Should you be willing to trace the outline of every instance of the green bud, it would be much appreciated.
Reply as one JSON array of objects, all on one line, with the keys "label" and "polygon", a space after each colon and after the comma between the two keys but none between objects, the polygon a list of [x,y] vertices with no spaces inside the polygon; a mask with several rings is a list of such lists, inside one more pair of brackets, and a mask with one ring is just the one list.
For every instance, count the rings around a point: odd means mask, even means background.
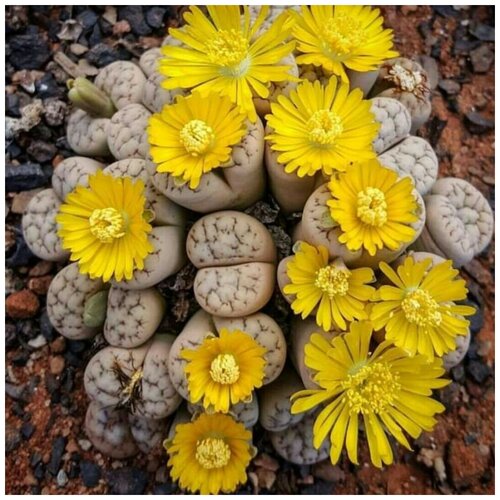
[{"label": "green bud", "polygon": [[106,318],[107,308],[107,302],[109,290],[103,290],[98,292],[87,299],[84,306],[83,320],[85,325],[92,328],[99,328],[103,326]]},{"label": "green bud", "polygon": [[68,97],[75,106],[83,110],[93,117],[100,118],[109,118],[117,111],[110,97],[101,90],[93,83],[83,77],[67,80],[67,86],[69,90]]}]

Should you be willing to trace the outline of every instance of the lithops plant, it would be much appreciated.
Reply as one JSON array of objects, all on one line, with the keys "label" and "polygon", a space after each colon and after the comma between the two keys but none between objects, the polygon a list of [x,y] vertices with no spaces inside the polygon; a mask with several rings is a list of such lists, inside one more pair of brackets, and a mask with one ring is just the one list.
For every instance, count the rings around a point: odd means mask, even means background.
[{"label": "lithops plant", "polygon": [[181,206],[197,212],[207,213],[225,209],[242,209],[246,208],[261,198],[264,192],[265,182],[265,175],[263,162],[264,148],[264,127],[258,118],[255,123],[247,122],[247,133],[239,143],[232,147],[230,159],[220,168],[202,175],[199,185],[195,188],[191,189],[188,184],[180,182],[170,174],[157,172],[157,166],[149,161],[147,167],[153,183],[158,190],[168,198]]},{"label": "lithops plant", "polygon": [[[388,163],[388,167],[400,174],[408,174],[414,178],[420,189],[425,190],[436,177],[438,168],[437,159],[426,141],[409,135],[411,126],[411,117],[404,105],[394,99],[385,97],[371,98],[371,108],[375,122],[380,123],[380,128],[373,142],[373,148],[382,163],[385,158]],[[282,210],[286,213],[301,211],[313,191],[328,180],[320,171],[313,176],[298,177],[294,174],[287,174],[284,167],[278,160],[278,153],[271,149],[270,143],[266,142],[264,159],[269,178],[271,191]],[[271,130],[268,126],[265,133],[268,135]]]},{"label": "lithops plant", "polygon": [[389,60],[381,66],[379,73],[370,93],[371,96],[387,97],[394,98],[401,102],[408,110],[411,116],[411,133],[414,134],[429,118],[431,111],[431,93],[427,73],[418,62],[402,57]]},{"label": "lithops plant", "polygon": [[166,419],[156,420],[138,417],[130,414],[124,408],[100,407],[96,402],[91,402],[87,410],[85,421],[85,430],[87,435],[95,448],[108,456],[118,459],[124,459],[134,456],[141,451],[146,454],[158,453],[161,449],[161,445],[166,435],[167,423]]},{"label": "lithops plant", "polygon": [[465,180],[456,178],[441,178],[432,187],[429,193],[424,198],[428,215],[425,226],[418,240],[412,245],[412,249],[430,252],[452,260],[455,267],[460,267],[465,265],[486,248],[490,242],[493,234],[494,221],[492,209],[486,199],[479,190]]},{"label": "lithops plant", "polygon": [[336,330],[332,330],[328,332],[323,331],[316,323],[314,319],[310,317],[303,320],[297,317],[292,318],[291,335],[290,357],[295,368],[300,377],[303,384],[306,389],[315,389],[319,386],[313,381],[313,371],[305,365],[304,358],[305,354],[304,350],[307,343],[309,343],[311,335],[315,333],[319,334],[328,342],[340,333]]},{"label": "lithops plant", "polygon": [[259,399],[260,403],[259,414],[259,421],[263,428],[271,432],[280,432],[297,423],[304,418],[305,413],[292,414],[290,410],[291,406],[290,398],[294,393],[304,389],[304,386],[296,372],[291,368],[285,368],[278,378],[273,382],[262,388],[259,392]]},{"label": "lithops plant", "polygon": [[313,429],[316,412],[305,416],[298,422],[289,426],[283,431],[270,433],[271,441],[274,448],[279,455],[286,460],[292,463],[300,465],[308,465],[316,463],[328,457],[330,445],[328,438],[323,442],[319,449],[316,449],[313,444]]},{"label": "lithops plant", "polygon": [[[112,125],[114,138],[118,131],[121,127],[121,122],[112,119],[116,112],[120,112],[121,119],[128,121],[123,124],[126,128],[129,124],[128,119],[135,113],[121,112],[126,108],[142,102],[144,86],[146,78],[140,67],[131,62],[125,61],[116,61],[102,68],[93,83],[83,78],[68,81],[69,92],[68,96],[77,109],[69,117],[67,128],[67,136],[70,146],[77,154],[91,157],[98,156],[109,156],[111,152],[108,142],[108,136]],[[113,148],[117,151],[119,146],[116,140],[112,139]],[[129,140],[137,142],[137,134]],[[139,136],[145,131],[138,128]]]},{"label": "lithops plant", "polygon": [[55,219],[64,198],[78,186],[88,187],[88,176],[102,170],[115,177],[128,178],[135,180],[140,179],[145,186],[146,209],[150,216],[153,229],[148,237],[155,249],[146,257],[143,270],[136,270],[131,280],[118,282],[117,286],[134,290],[151,287],[178,271],[186,262],[184,242],[185,211],[156,190],[147,172],[145,160],[133,158],[117,161],[107,166],[90,158],[82,157],[70,157],[60,163],[54,171],[52,178],[53,189],[44,190],[34,197],[28,205],[23,218],[23,231],[26,242],[35,255],[45,260],[65,262],[70,254],[62,248]]},{"label": "lithops plant", "polygon": [[235,318],[254,313],[262,308],[270,299],[274,290],[275,276],[276,248],[269,232],[261,222],[246,214],[234,211],[221,211],[202,217],[192,227],[188,234],[186,246],[189,259],[198,269],[194,284],[195,297],[202,308],[214,315]]},{"label": "lithops plant", "polygon": [[135,455],[140,452],[131,432],[128,420],[128,414],[126,410],[112,407],[101,407],[95,402],[91,402],[88,407],[85,419],[85,429],[86,433],[94,447],[106,455],[119,459],[127,458]]},{"label": "lithops plant", "polygon": [[[47,295],[47,311],[49,320],[55,329],[66,338],[77,340],[92,338],[100,331],[101,321],[94,319],[101,314],[89,312],[100,308],[101,304],[106,303],[107,293],[103,293],[109,288],[100,279],[92,280],[86,275],[80,274],[77,262],[63,268],[52,280]],[[88,314],[92,314],[90,318],[84,314],[86,309]],[[93,304],[97,297],[97,304]]]},{"label": "lithops plant", "polygon": [[173,413],[181,403],[181,398],[172,385],[167,362],[173,338],[164,334],[158,334],[146,343],[136,348],[129,349],[107,346],[92,357],[85,370],[84,379],[85,390],[91,400],[97,402],[100,406],[126,408],[131,414],[141,417],[156,420],[162,419]]},{"label": "lithops plant", "polygon": [[406,248],[418,238],[423,229],[426,218],[426,211],[424,202],[418,191],[414,188],[412,193],[417,203],[417,211],[418,219],[410,224],[415,232],[411,241],[402,244],[395,250],[391,250],[385,247],[377,250],[375,254],[371,256],[363,247],[355,251],[349,250],[345,244],[339,242],[339,238],[342,231],[340,227],[331,217],[327,203],[331,196],[328,185],[324,184],[314,191],[305,204],[301,220],[294,234],[295,241],[303,240],[315,246],[322,245],[328,249],[330,258],[340,257],[348,266],[377,268],[380,261],[391,262],[404,252]]},{"label": "lithops plant", "polygon": [[155,332],[162,320],[165,310],[165,301],[159,292],[153,288],[138,290],[125,290],[115,287],[111,287],[107,299],[107,310],[103,333],[106,340],[109,344],[116,347],[133,348],[145,343]]},{"label": "lithops plant", "polygon": [[258,313],[238,318],[223,318],[210,315],[203,310],[199,310],[192,317],[185,326],[181,333],[176,337],[169,354],[169,373],[174,387],[184,399],[189,400],[188,384],[185,369],[187,363],[180,353],[185,349],[194,349],[202,344],[207,335],[218,335],[223,328],[229,331],[239,330],[249,335],[260,345],[266,349],[264,356],[265,361],[263,385],[268,384],[277,378],[283,369],[286,358],[286,342],[282,330],[272,318],[262,313]]},{"label": "lithops plant", "polygon": [[61,201],[54,190],[50,188],[37,193],[29,202],[23,215],[22,224],[24,239],[29,249],[38,257],[44,260],[59,262],[65,262],[69,257],[69,252],[63,249],[61,242],[57,234],[57,224],[56,219],[61,203]]}]

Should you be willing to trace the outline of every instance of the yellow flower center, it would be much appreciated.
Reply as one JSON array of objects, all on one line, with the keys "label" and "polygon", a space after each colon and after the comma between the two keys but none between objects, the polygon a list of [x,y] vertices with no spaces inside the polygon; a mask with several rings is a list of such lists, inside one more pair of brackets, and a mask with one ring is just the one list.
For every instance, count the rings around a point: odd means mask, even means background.
[{"label": "yellow flower center", "polygon": [[89,219],[91,234],[104,243],[111,243],[114,239],[123,237],[125,234],[125,227],[126,225],[124,215],[113,207],[102,209],[94,209]]},{"label": "yellow flower center", "polygon": [[386,363],[374,362],[376,363],[366,364],[360,367],[353,367],[346,380],[342,381],[341,385],[345,392],[343,397],[345,402],[347,402],[351,414],[361,414],[379,413],[385,410],[387,406],[391,405],[401,387],[399,381],[399,375],[391,372],[390,366]]},{"label": "yellow flower center", "polygon": [[340,117],[331,111],[323,109],[315,112],[310,118],[307,123],[307,127],[309,134],[309,140],[317,145],[328,146],[334,144],[337,137],[342,134],[343,130],[342,121]]},{"label": "yellow flower center", "polygon": [[208,124],[201,120],[193,119],[183,126],[183,127],[180,131],[180,141],[188,152],[193,156],[197,156],[206,153],[211,146],[215,138],[215,135],[213,130]]},{"label": "yellow flower center", "polygon": [[367,187],[366,189],[358,193],[357,208],[357,215],[364,223],[372,226],[381,227],[387,222],[387,205],[384,193],[377,188]]},{"label": "yellow flower center", "polygon": [[338,14],[326,21],[323,30],[323,37],[327,43],[326,50],[333,55],[345,56],[351,53],[367,41],[367,36],[360,23],[355,19],[345,14]]},{"label": "yellow flower center", "polygon": [[197,442],[196,452],[195,456],[199,464],[206,469],[215,469],[223,467],[227,465],[231,456],[231,451],[229,446],[220,438],[207,438]]},{"label": "yellow flower center", "polygon": [[231,354],[220,354],[211,362],[210,374],[213,380],[218,383],[226,385],[227,384],[233,384],[238,381],[240,374],[240,370],[235,357]]},{"label": "yellow flower center", "polygon": [[228,71],[228,75],[239,76],[245,72],[248,67],[249,57],[248,59],[249,41],[244,37],[240,31],[232,29],[230,30],[219,30],[216,35],[206,42],[207,56],[211,63],[224,67]]},{"label": "yellow flower center", "polygon": [[401,306],[407,320],[411,323],[417,324],[419,326],[439,326],[442,320],[442,315],[439,309],[439,305],[432,297],[428,291],[421,289],[417,289],[407,294],[403,300]]},{"label": "yellow flower center", "polygon": [[347,269],[338,268],[332,265],[328,265],[318,270],[316,274],[315,286],[325,293],[327,293],[330,299],[337,295],[342,296],[347,294],[349,287],[349,278],[351,274],[349,270]]}]

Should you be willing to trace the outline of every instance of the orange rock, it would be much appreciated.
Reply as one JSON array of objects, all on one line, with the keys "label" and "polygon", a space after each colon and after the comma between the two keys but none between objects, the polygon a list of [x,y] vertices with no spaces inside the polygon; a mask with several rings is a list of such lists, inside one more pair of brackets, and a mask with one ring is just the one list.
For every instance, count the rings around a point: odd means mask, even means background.
[{"label": "orange rock", "polygon": [[37,296],[30,290],[25,289],[12,294],[6,299],[6,311],[8,316],[15,319],[22,319],[32,317],[36,314],[40,306]]}]

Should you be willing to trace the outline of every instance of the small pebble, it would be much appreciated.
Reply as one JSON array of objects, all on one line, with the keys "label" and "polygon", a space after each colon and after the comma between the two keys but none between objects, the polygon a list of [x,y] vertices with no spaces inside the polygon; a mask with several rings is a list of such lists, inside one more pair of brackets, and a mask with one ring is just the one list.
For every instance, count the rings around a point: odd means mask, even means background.
[{"label": "small pebble", "polygon": [[83,451],[89,451],[92,446],[91,442],[89,440],[85,439],[81,439],[77,441],[80,447]]},{"label": "small pebble", "polygon": [[52,356],[49,361],[50,371],[53,375],[59,375],[63,372],[65,365],[65,360],[63,356]]},{"label": "small pebble", "polygon": [[28,282],[28,289],[32,291],[38,295],[46,295],[48,291],[51,281],[52,283],[53,276],[48,275],[48,276],[37,277],[31,278]]},{"label": "small pebble", "polygon": [[473,68],[476,73],[484,73],[488,72],[494,61],[495,55],[493,51],[485,44],[484,44],[472,51],[471,50],[470,57]]},{"label": "small pebble", "polygon": [[47,344],[47,339],[41,334],[40,334],[34,338],[29,340],[28,343],[29,346],[35,349],[39,349]]},{"label": "small pebble", "polygon": [[66,472],[62,469],[58,472],[56,479],[58,487],[64,487],[68,482],[68,477]]}]

